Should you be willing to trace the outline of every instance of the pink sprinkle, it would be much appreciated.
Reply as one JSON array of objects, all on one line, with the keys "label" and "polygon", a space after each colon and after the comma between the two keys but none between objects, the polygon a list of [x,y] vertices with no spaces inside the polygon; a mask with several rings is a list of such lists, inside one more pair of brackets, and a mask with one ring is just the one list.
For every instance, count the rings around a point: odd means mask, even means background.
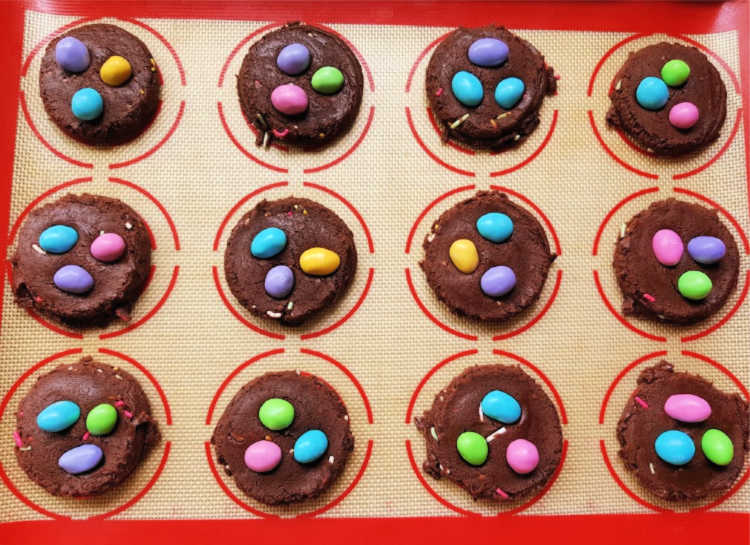
[{"label": "pink sprinkle", "polygon": [[82,440],[85,441],[90,437],[90,432],[87,431],[84,435],[83,434]]},{"label": "pink sprinkle", "polygon": [[635,400],[636,402],[644,408],[648,408],[649,407],[647,403],[639,397],[637,396],[636,395]]},{"label": "pink sprinkle", "polygon": [[17,431],[14,431],[12,435],[17,446],[17,447],[22,448],[23,446],[23,444],[20,436]]},{"label": "pink sprinkle", "polygon": [[554,74],[554,79],[556,80],[560,80],[561,78],[561,76],[556,74],[555,76]]},{"label": "pink sprinkle", "polygon": [[119,400],[114,403],[115,407],[120,407],[124,406],[124,402],[121,400]]},{"label": "pink sprinkle", "polygon": [[655,298],[649,294],[648,293],[644,293],[643,296],[647,301],[651,302],[655,301]]},{"label": "pink sprinkle", "polygon": [[438,89],[435,94],[439,97],[443,93],[443,89],[442,87]]},{"label": "pink sprinkle", "polygon": [[496,489],[496,493],[502,497],[504,499],[508,499],[509,497],[502,489],[498,488]]},{"label": "pink sprinkle", "polygon": [[282,139],[289,133],[289,131],[286,127],[283,131],[278,131],[277,129],[273,129],[272,131],[275,137]]},{"label": "pink sprinkle", "polygon": [[132,419],[133,415],[130,411],[124,410],[123,413],[128,419]]}]

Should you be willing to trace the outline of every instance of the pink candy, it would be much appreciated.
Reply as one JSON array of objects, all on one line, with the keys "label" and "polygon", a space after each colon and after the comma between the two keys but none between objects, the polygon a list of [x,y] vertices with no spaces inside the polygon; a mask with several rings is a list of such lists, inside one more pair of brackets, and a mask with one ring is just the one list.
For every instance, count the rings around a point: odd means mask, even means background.
[{"label": "pink candy", "polygon": [[90,250],[93,257],[102,262],[113,262],[120,258],[124,253],[126,245],[124,240],[120,235],[113,233],[103,233],[95,239],[91,245]]},{"label": "pink candy", "polygon": [[537,466],[539,462],[539,453],[535,445],[530,441],[523,439],[516,439],[509,444],[506,451],[506,459],[511,468],[517,473],[522,474],[527,474],[533,471]]},{"label": "pink candy", "polygon": [[665,266],[675,266],[680,260],[684,250],[684,245],[681,238],[675,231],[667,229],[661,229],[655,233],[652,239],[652,249],[658,261]]},{"label": "pink candy", "polygon": [[677,394],[669,396],[664,405],[664,410],[670,417],[682,422],[690,423],[703,422],[711,415],[712,410],[708,402],[704,399],[698,396],[691,394]]},{"label": "pink candy", "polygon": [[276,87],[271,94],[271,101],[274,108],[285,115],[297,115],[305,112],[308,106],[308,99],[304,90],[298,86],[290,83]]},{"label": "pink candy", "polygon": [[699,110],[692,102],[682,102],[675,105],[670,109],[669,116],[670,123],[677,128],[682,129],[688,129],[694,126],[697,122],[699,118]]},{"label": "pink candy", "polygon": [[256,472],[268,472],[274,469],[280,463],[282,455],[280,447],[271,441],[261,440],[250,445],[246,450],[244,456],[244,461],[248,468]]}]

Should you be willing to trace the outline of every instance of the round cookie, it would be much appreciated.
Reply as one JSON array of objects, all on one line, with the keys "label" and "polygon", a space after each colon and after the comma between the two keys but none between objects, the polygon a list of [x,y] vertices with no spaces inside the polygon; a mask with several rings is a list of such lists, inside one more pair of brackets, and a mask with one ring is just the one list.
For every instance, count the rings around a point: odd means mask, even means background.
[{"label": "round cookie", "polygon": [[[308,199],[289,197],[274,201],[261,201],[256,207],[241,218],[230,235],[224,257],[225,275],[228,286],[241,305],[257,315],[279,321],[284,324],[300,324],[317,312],[329,306],[347,290],[354,276],[357,264],[357,254],[352,232],[336,214],[322,205]],[[325,274],[311,274],[304,271],[300,263],[304,253],[312,248],[321,248],[335,253],[341,261],[333,272]],[[252,251],[253,240],[262,232],[272,228],[283,231],[285,240],[283,247],[275,254],[268,257],[256,257]],[[268,293],[266,280],[270,270],[283,265],[294,282],[290,292],[273,296]]]},{"label": "round cookie", "polygon": [[[554,473],[560,462],[562,453],[562,433],[558,415],[554,405],[542,388],[518,366],[488,365],[470,367],[453,379],[449,385],[437,394],[431,408],[414,421],[426,440],[427,458],[423,464],[424,471],[437,479],[447,477],[468,491],[474,499],[483,498],[499,501],[518,498],[542,488]],[[528,472],[520,473],[511,467],[507,458],[510,445],[519,440],[524,440],[534,444],[538,454],[538,464]],[[458,448],[459,437],[466,432],[477,434],[481,443],[487,443],[486,460],[479,464],[466,462]],[[485,404],[490,394],[497,396],[496,391],[512,396],[520,410],[520,417],[515,415],[515,420],[505,418],[503,410],[499,414],[481,409],[492,407]],[[513,421],[505,423],[497,418]]]},{"label": "round cookie", "polygon": [[[251,46],[243,61],[237,81],[237,89],[243,115],[258,129],[256,145],[269,145],[274,138],[290,144],[313,148],[328,144],[352,125],[360,109],[363,91],[363,76],[361,66],[353,52],[343,40],[329,32],[295,21],[269,33]],[[341,88],[321,86],[316,90],[312,84],[317,84],[316,74],[322,67],[333,67],[344,77]],[[290,103],[283,101],[275,105],[272,100],[275,89],[292,84],[294,88],[294,106],[299,108],[281,111],[277,107],[280,103],[290,107]],[[295,43],[303,46],[288,64],[278,58],[283,49]],[[299,58],[304,56],[305,48],[310,59],[307,64]],[[285,73],[278,64],[296,74]],[[297,60],[297,68],[290,70],[289,65],[294,66]]]},{"label": "round cookie", "polygon": [[[342,471],[354,446],[347,410],[337,393],[326,383],[317,377],[292,371],[268,373],[252,380],[241,388],[226,408],[214,431],[211,441],[215,448],[218,460],[243,492],[261,502],[270,505],[297,502],[316,497],[333,484]],[[262,471],[251,469],[247,462],[247,448],[259,441],[268,441],[280,447],[280,457],[275,465],[267,465]],[[282,400],[292,405],[293,419],[271,429],[261,421],[261,409],[268,400]],[[327,444],[313,461],[299,462],[293,449],[302,450],[299,439],[312,430],[322,431],[327,439]]]},{"label": "round cookie", "polygon": [[[672,365],[665,361],[641,372],[637,380],[637,387],[627,402],[617,426],[617,437],[621,447],[619,454],[628,470],[633,472],[644,487],[657,496],[671,501],[698,500],[712,494],[729,490],[742,470],[748,447],[748,403],[738,395],[723,393],[700,376],[684,372],[675,372]],[[687,435],[694,446],[694,455],[685,465],[677,465],[665,461],[658,455],[655,446],[660,434],[675,429]],[[665,406],[670,396],[680,396],[686,394],[699,397],[710,405],[710,415],[704,420],[696,422],[683,422],[667,413]],[[733,447],[733,455],[727,465],[718,465],[707,458],[702,446],[703,435],[710,429],[718,429],[728,437]],[[671,413],[684,418],[692,412]],[[667,405],[674,410],[676,397]]]},{"label": "round cookie", "polygon": [[[88,496],[102,493],[123,482],[134,470],[150,449],[160,442],[160,436],[156,422],[152,418],[149,402],[139,383],[126,371],[93,361],[91,357],[84,357],[78,363],[62,365],[40,377],[19,405],[17,413],[17,440],[23,445],[14,447],[18,463],[31,479],[52,494],[60,496]],[[80,473],[70,473],[59,465],[61,457],[69,451],[84,445],[98,447],[104,456],[96,465]],[[39,426],[40,413],[50,413],[50,405],[62,401],[73,402],[81,412],[72,424],[58,431],[47,431],[60,419],[47,415],[45,429]],[[94,427],[93,417],[89,418],[92,410],[100,404],[110,404],[109,410],[117,415],[113,430],[106,433]],[[79,459],[76,471],[86,468]]]},{"label": "round cookie", "polygon": [[[426,255],[420,263],[428,283],[438,298],[454,312],[484,321],[502,321],[518,314],[537,300],[545,283],[550,266],[556,255],[551,253],[544,229],[532,214],[509,200],[506,194],[495,191],[480,191],[473,197],[459,203],[442,214],[432,226],[422,245]],[[477,227],[477,221],[486,214],[504,214],[513,222],[512,234],[503,242],[495,242],[482,236]],[[502,266],[511,268],[515,276],[515,286],[505,295],[489,295],[482,290],[483,278],[489,269]],[[478,263],[474,272],[466,273],[458,269],[451,257],[451,246],[458,240],[468,240],[476,250]]]},{"label": "round cookie", "polygon": [[[739,272],[739,255],[736,243],[730,232],[719,219],[717,211],[706,208],[701,205],[670,199],[653,203],[649,207],[632,218],[627,224],[624,236],[617,241],[613,264],[618,283],[623,295],[623,312],[628,315],[676,323],[692,323],[706,318],[718,311],[724,304],[736,286]],[[682,242],[684,249],[677,263],[671,266],[664,265],[658,260],[653,248],[653,236],[660,230],[673,230]],[[703,264],[695,260],[687,249],[692,238],[706,236],[718,238],[725,245],[726,253],[717,263]],[[699,271],[708,277],[712,285],[711,290],[705,298],[696,301],[683,296],[678,289],[680,277],[688,271]]]},{"label": "round cookie", "polygon": [[[93,24],[75,28],[51,41],[47,47],[41,63],[40,76],[40,94],[47,113],[63,132],[83,143],[95,146],[112,146],[126,143],[138,137],[149,125],[156,115],[159,104],[161,84],[153,57],[143,42],[132,34],[116,26],[107,24]],[[83,43],[88,51],[90,61],[82,72],[74,72],[63,68],[56,59],[56,49],[60,41],[72,37]],[[84,88],[94,89],[101,97],[103,104],[102,114],[90,120],[81,119],[74,115],[72,105],[74,94]],[[103,65],[113,56],[124,58],[131,67],[132,74],[125,82],[115,86],[104,82],[100,74]]]},{"label": "round cookie", "polygon": [[[117,199],[87,194],[77,195],[69,194],[58,200],[32,211],[20,229],[16,251],[11,261],[13,269],[12,284],[16,302],[24,308],[33,308],[71,325],[79,327],[104,324],[116,316],[126,321],[130,319],[130,309],[143,290],[150,272],[151,248],[148,233],[142,220],[132,208]],[[71,266],[80,267],[89,275],[94,287],[83,293],[64,292],[55,281],[60,270]],[[55,225],[75,234],[73,247],[60,253],[45,250],[44,233]],[[97,251],[96,247],[117,250],[110,242],[100,246],[102,231],[109,237],[125,244],[121,256],[111,260],[115,255],[107,255]],[[99,258],[92,256],[92,248]]]},{"label": "round cookie", "polygon": [[[630,54],[627,60],[615,77],[613,86],[609,93],[612,104],[607,115],[607,124],[620,128],[639,145],[658,155],[682,155],[706,146],[718,138],[726,116],[727,94],[725,86],[718,71],[703,53],[696,48],[674,43],[661,42],[644,48]],[[644,78],[651,77],[661,80],[663,66],[670,60],[684,61],[689,68],[689,75],[682,85],[660,85],[662,94],[666,88],[668,99],[663,106],[655,110],[644,108],[637,99],[637,89]],[[697,108],[698,114],[697,122],[689,128],[679,128],[670,122],[670,112],[675,105],[686,102],[692,103]],[[668,83],[676,84],[679,80],[672,80],[668,74]]]},{"label": "round cookie", "polygon": [[[519,144],[539,125],[539,113],[544,97],[555,93],[557,84],[552,67],[547,66],[543,57],[533,45],[500,26],[491,25],[474,29],[458,28],[439,44],[432,55],[426,71],[426,92],[430,107],[438,121],[444,139],[453,139],[475,148],[500,149]],[[506,45],[506,60],[495,66],[480,66],[470,60],[469,51],[473,44],[479,40],[488,38],[497,40]],[[473,79],[476,96],[482,99],[476,107],[462,103],[453,91],[454,76],[463,70],[478,78],[479,88]],[[501,106],[494,97],[499,83],[508,78],[516,78],[522,81],[524,87],[518,101]],[[483,64],[488,64],[486,55],[481,55]]]}]

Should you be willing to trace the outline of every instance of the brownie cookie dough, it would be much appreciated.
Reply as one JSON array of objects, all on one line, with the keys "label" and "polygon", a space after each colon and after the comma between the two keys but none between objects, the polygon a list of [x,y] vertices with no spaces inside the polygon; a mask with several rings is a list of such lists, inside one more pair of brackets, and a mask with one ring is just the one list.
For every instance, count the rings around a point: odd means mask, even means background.
[{"label": "brownie cookie dough", "polygon": [[539,112],[545,95],[555,94],[557,84],[553,69],[546,64],[543,56],[533,45],[500,26],[492,25],[474,29],[458,28],[439,44],[431,58],[426,71],[426,92],[430,107],[438,122],[444,139],[453,139],[475,148],[500,149],[519,144],[539,125]]},{"label": "brownie cookie dough", "polygon": [[454,379],[436,397],[431,408],[414,421],[426,440],[427,458],[423,464],[424,471],[437,479],[446,477],[467,490],[474,499],[483,498],[499,501],[518,498],[541,489],[554,473],[560,462],[562,453],[562,432],[557,412],[552,402],[542,388],[518,366],[487,365],[470,367]]},{"label": "brownie cookie dough", "polygon": [[329,143],[351,127],[360,109],[363,91],[363,78],[362,69],[354,53],[341,38],[318,28],[295,21],[265,35],[251,47],[243,62],[237,82],[240,104],[244,115],[257,129],[256,145],[267,145],[274,139],[305,147],[319,147]]},{"label": "brownie cookie dough", "polygon": [[658,155],[682,155],[706,146],[718,138],[726,116],[727,91],[719,73],[703,53],[696,48],[674,43],[661,42],[630,54],[627,60],[615,77],[613,86],[609,94],[612,104],[607,115],[607,124],[620,128],[639,145]]},{"label": "brownie cookie dough", "polygon": [[96,146],[111,146],[126,143],[138,137],[150,124],[158,110],[161,84],[154,59],[145,45],[135,36],[119,27],[107,24],[93,24],[75,28],[53,40],[48,46],[41,62],[40,77],[40,94],[47,113],[63,132],[83,143]]},{"label": "brownie cookie dough", "polygon": [[460,203],[443,213],[433,225],[423,244],[425,257],[420,263],[429,285],[438,297],[454,312],[484,321],[501,321],[518,314],[537,300],[546,280],[550,266],[556,255],[551,253],[544,229],[529,212],[510,201],[506,194],[495,191],[479,191],[475,196]]},{"label": "brownie cookie dough", "polygon": [[77,195],[69,194],[59,200],[32,211],[20,229],[16,251],[11,261],[13,270],[12,283],[16,301],[20,306],[37,310],[71,325],[80,327],[104,324],[116,316],[125,321],[129,321],[131,307],[144,289],[150,271],[151,249],[148,233],[142,220],[132,208],[117,199],[87,194]]},{"label": "brownie cookie dough", "polygon": [[739,272],[739,253],[734,238],[719,219],[717,211],[696,204],[669,199],[654,203],[631,219],[625,227],[624,235],[617,241],[613,264],[618,283],[623,295],[623,313],[651,319],[677,323],[692,323],[707,318],[721,308],[735,288]]},{"label": "brownie cookie dough", "polygon": [[633,472],[644,487],[657,496],[671,501],[696,500],[730,489],[742,470],[748,446],[748,403],[738,395],[723,393],[700,376],[684,372],[675,372],[671,364],[663,361],[655,366],[645,369],[637,378],[637,387],[627,402],[617,426],[617,437],[621,446],[619,453],[628,470]]},{"label": "brownie cookie dough", "polygon": [[139,383],[128,373],[120,369],[96,362],[90,357],[83,357],[78,363],[62,365],[40,377],[18,407],[15,451],[18,463],[31,479],[52,494],[59,496],[88,496],[102,493],[123,482],[134,470],[149,450],[161,441],[156,422],[152,418],[149,402]]},{"label": "brownie cookie dough", "polygon": [[318,311],[329,306],[347,290],[353,278],[357,264],[357,254],[352,232],[334,212],[316,202],[302,198],[290,197],[274,201],[263,200],[252,210],[242,217],[230,235],[224,257],[225,275],[228,286],[241,305],[257,315],[287,324],[300,324]]},{"label": "brownie cookie dough", "polygon": [[267,373],[253,380],[241,388],[226,408],[214,431],[211,441],[215,448],[218,460],[243,492],[261,502],[270,505],[297,502],[315,497],[331,486],[343,470],[354,445],[347,410],[337,393],[323,380],[305,373],[288,371]]}]

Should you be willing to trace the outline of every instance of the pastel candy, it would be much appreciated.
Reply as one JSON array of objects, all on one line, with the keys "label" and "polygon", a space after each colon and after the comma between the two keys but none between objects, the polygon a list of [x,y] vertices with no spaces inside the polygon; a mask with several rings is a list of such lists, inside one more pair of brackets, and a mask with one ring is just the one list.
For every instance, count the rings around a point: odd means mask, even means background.
[{"label": "pastel candy", "polygon": [[474,107],[480,104],[483,98],[483,88],[479,79],[474,75],[466,71],[459,71],[452,77],[451,88],[456,99],[462,104],[469,107]]},{"label": "pastel candy", "polygon": [[55,58],[58,65],[65,70],[69,72],[79,73],[87,69],[90,63],[90,57],[89,52],[85,44],[76,38],[69,36],[58,41],[55,48]]},{"label": "pastel candy", "polygon": [[668,397],[664,405],[664,410],[666,414],[678,421],[689,423],[703,422],[710,416],[712,411],[708,402],[701,397],[691,394],[676,394]]},{"label": "pastel candy", "polygon": [[288,296],[291,292],[294,286],[294,274],[290,267],[283,265],[278,265],[271,268],[265,276],[264,285],[265,290],[270,296],[278,299],[282,299]]},{"label": "pastel candy", "polygon": [[302,434],[297,440],[294,445],[294,459],[300,463],[309,463],[315,461],[323,455],[328,446],[328,440],[326,434],[320,430],[309,430]]},{"label": "pastel candy", "polygon": [[291,83],[278,86],[271,92],[271,102],[274,108],[283,114],[291,116],[302,114],[307,110],[308,104],[308,99],[304,89],[294,84]]},{"label": "pastel candy", "polygon": [[118,415],[117,411],[113,405],[107,403],[103,403],[96,406],[90,410],[86,418],[86,428],[92,435],[99,436],[109,434],[114,428],[118,419]]},{"label": "pastel candy", "polygon": [[98,236],[92,243],[90,249],[91,255],[98,260],[107,263],[113,262],[119,259],[125,251],[126,244],[123,238],[119,235],[115,233],[105,233]]},{"label": "pastel candy", "polygon": [[517,439],[508,444],[506,451],[506,460],[515,473],[522,474],[527,474],[531,472],[538,466],[539,460],[539,453],[537,447],[531,442],[525,439]]},{"label": "pastel candy", "polygon": [[311,57],[308,48],[302,44],[298,43],[293,43],[284,47],[279,53],[276,60],[278,68],[283,72],[291,76],[295,76],[300,74],[306,70],[309,66]]},{"label": "pastel candy", "polygon": [[723,431],[716,429],[709,429],[703,435],[701,441],[701,448],[706,457],[713,463],[717,465],[725,466],[730,464],[734,456],[734,448],[731,440]]},{"label": "pastel candy", "polygon": [[91,88],[83,88],[76,91],[71,100],[71,108],[74,115],[77,119],[88,121],[96,119],[101,116],[103,109],[103,100],[99,92]]},{"label": "pastel candy", "polygon": [[690,70],[689,66],[685,61],[677,59],[672,59],[663,65],[661,72],[661,78],[666,84],[672,87],[677,87],[682,85],[688,78],[690,74]]},{"label": "pastel candy", "polygon": [[683,432],[676,430],[669,430],[660,434],[655,441],[654,446],[657,455],[664,461],[673,465],[685,465],[692,459],[695,453],[695,446],[690,436]]},{"label": "pastel candy", "polygon": [[514,226],[512,219],[507,215],[503,213],[493,212],[485,214],[478,218],[476,225],[478,231],[482,237],[493,242],[498,243],[505,241],[511,236]]},{"label": "pastel candy", "polygon": [[286,400],[279,398],[269,398],[261,405],[258,415],[259,419],[264,426],[274,431],[280,431],[290,426],[294,418],[294,408],[292,404]]},{"label": "pastel candy", "polygon": [[669,120],[672,125],[679,129],[687,130],[693,127],[699,120],[699,111],[695,104],[688,102],[681,102],[672,106],[669,112]]},{"label": "pastel candy", "polygon": [[249,445],[244,454],[244,462],[248,468],[256,472],[262,473],[271,471],[277,467],[281,461],[282,455],[281,448],[276,444],[270,441],[264,440],[260,440]]},{"label": "pastel candy", "polygon": [[692,270],[684,272],[678,279],[678,290],[683,297],[693,300],[702,300],[708,296],[712,289],[712,281],[706,274],[701,271]]},{"label": "pastel candy", "polygon": [[105,61],[100,70],[100,78],[107,85],[116,87],[121,85],[128,81],[132,74],[132,68],[128,60],[121,56],[114,55],[110,57]]},{"label": "pastel candy", "polygon": [[92,289],[94,285],[94,279],[86,270],[79,266],[75,265],[64,265],[54,274],[53,281],[56,287],[63,291],[74,294],[82,294],[86,293]]},{"label": "pastel candy", "polygon": [[661,78],[650,76],[642,79],[636,90],[636,99],[639,105],[644,108],[650,110],[659,110],[665,105],[669,97],[669,92],[667,86]]},{"label": "pastel candy", "polygon": [[507,110],[512,109],[521,99],[525,89],[525,85],[521,79],[514,77],[510,77],[504,79],[499,82],[495,90],[494,96],[495,100],[499,105]]},{"label": "pastel candy", "polygon": [[78,233],[74,228],[64,225],[53,225],[42,232],[39,238],[39,246],[46,252],[57,254],[61,254],[70,250],[76,243],[78,239]]},{"label": "pastel candy", "polygon": [[652,238],[652,249],[657,259],[662,265],[669,266],[675,266],[680,260],[684,250],[684,246],[681,238],[675,231],[668,229],[661,229],[654,234]]},{"label": "pastel candy", "polygon": [[262,230],[255,235],[251,243],[251,254],[255,257],[265,259],[273,257],[280,253],[285,247],[287,243],[287,238],[284,231],[275,227],[270,227]]},{"label": "pastel candy", "polygon": [[480,287],[483,293],[490,297],[500,297],[512,291],[516,284],[516,277],[514,271],[509,267],[502,265],[489,268],[483,275],[480,280]]},{"label": "pastel candy", "polygon": [[481,465],[486,461],[488,454],[488,446],[484,437],[476,432],[467,431],[460,434],[457,439],[457,449],[461,457],[468,463],[475,466]]},{"label": "pastel candy", "polygon": [[340,258],[338,254],[325,248],[316,247],[305,250],[301,255],[299,261],[301,269],[308,275],[317,276],[326,276],[336,271],[340,264]]},{"label": "pastel candy", "polygon": [[506,61],[508,57],[509,49],[506,43],[500,40],[493,38],[480,38],[472,43],[468,51],[468,58],[473,64],[484,67],[495,67],[500,65]]},{"label": "pastel candy", "polygon": [[474,272],[478,266],[479,260],[477,249],[472,241],[468,239],[458,239],[452,243],[449,249],[449,257],[456,268],[461,272],[467,274]]},{"label": "pastel candy", "polygon": [[344,77],[341,71],[334,67],[330,66],[325,66],[318,69],[313,75],[311,79],[311,85],[316,92],[328,95],[336,93],[343,87],[344,81]]},{"label": "pastel candy", "polygon": [[723,258],[726,252],[726,247],[723,241],[717,237],[707,236],[699,236],[693,238],[689,241],[687,246],[689,255],[697,262],[706,265],[714,264]]},{"label": "pastel candy", "polygon": [[58,464],[62,469],[71,474],[78,474],[86,472],[97,466],[103,457],[103,451],[97,445],[91,444],[85,444],[69,450],[62,454],[58,460]]},{"label": "pastel candy", "polygon": [[484,415],[506,424],[511,424],[519,420],[521,413],[521,407],[515,398],[505,392],[498,390],[493,390],[485,395],[480,404],[481,409]]},{"label": "pastel candy", "polygon": [[66,429],[73,425],[78,419],[80,415],[80,408],[76,403],[66,400],[62,400],[53,403],[44,408],[37,416],[36,422],[38,427],[43,430],[49,432],[58,432]]}]

